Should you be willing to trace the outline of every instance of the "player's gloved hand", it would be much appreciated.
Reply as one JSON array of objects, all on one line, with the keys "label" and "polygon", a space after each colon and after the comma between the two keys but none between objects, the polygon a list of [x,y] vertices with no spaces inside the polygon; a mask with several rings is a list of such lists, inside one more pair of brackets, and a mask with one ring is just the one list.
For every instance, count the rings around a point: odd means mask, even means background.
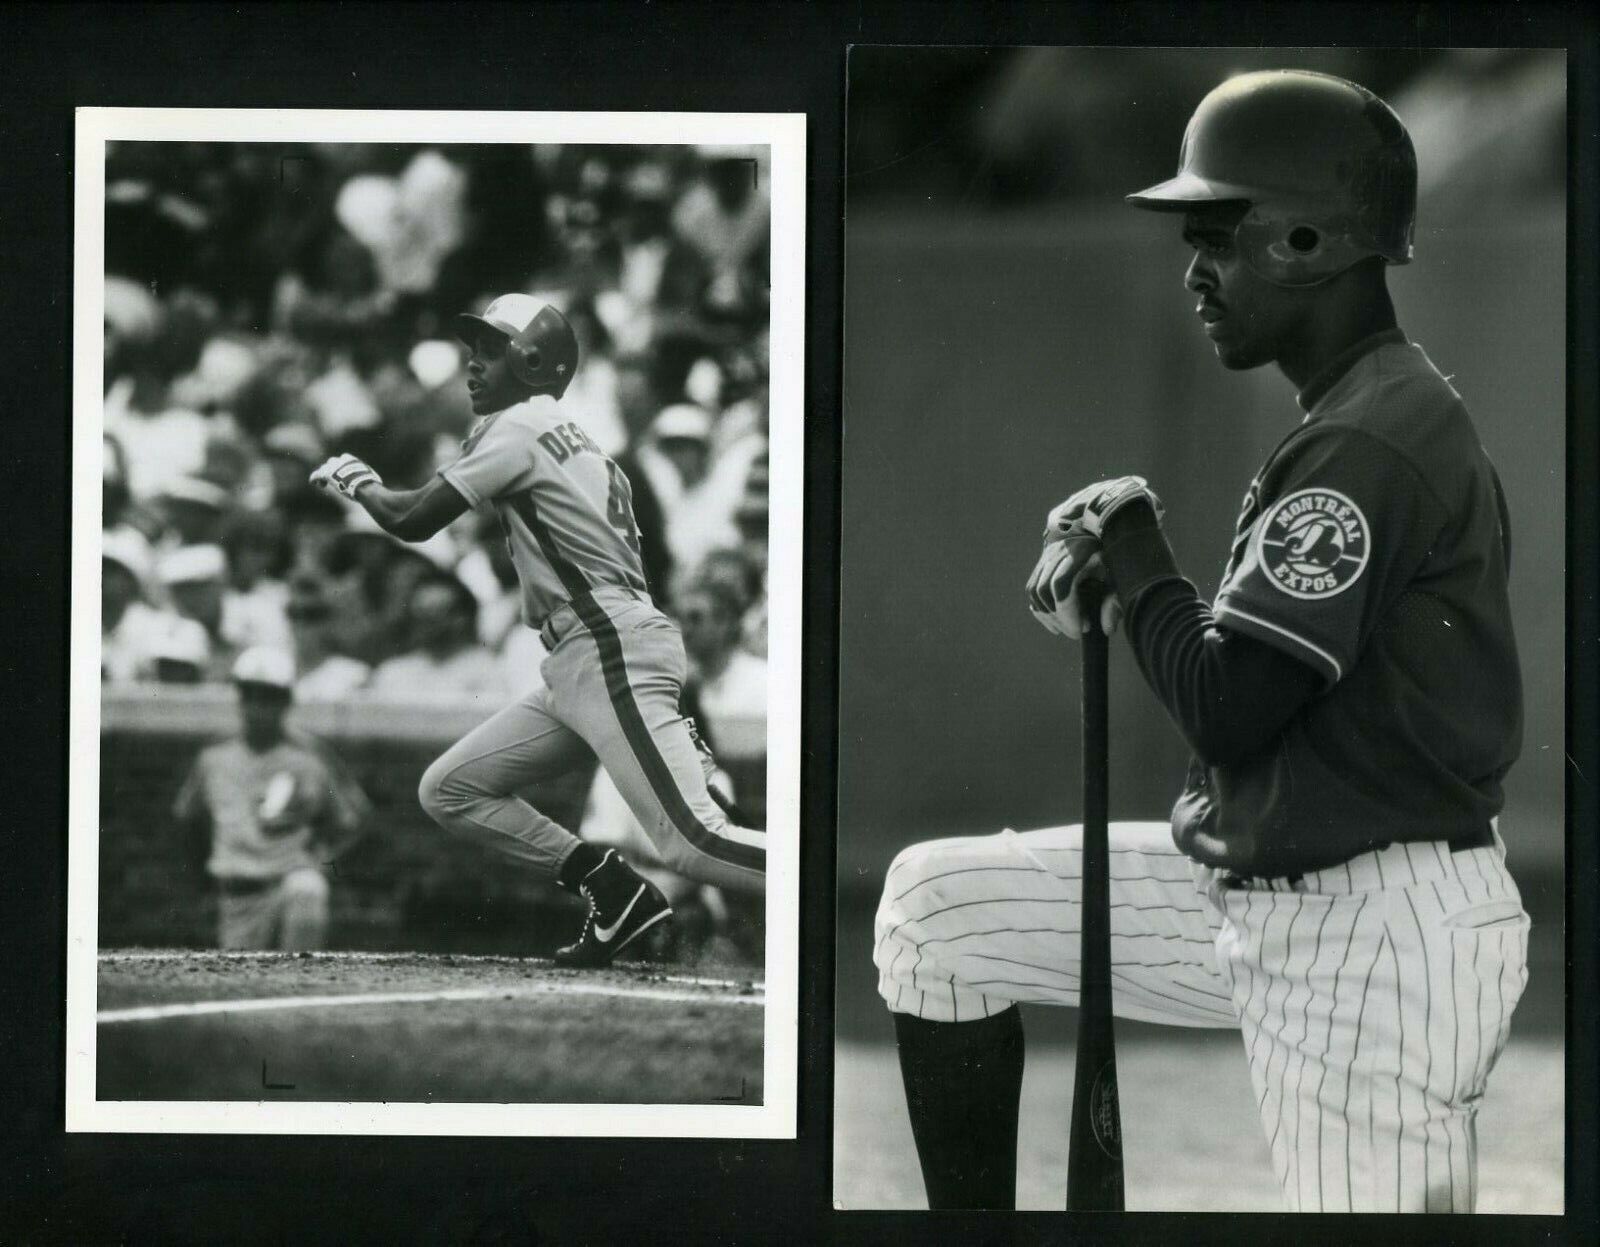
[{"label": "player's gloved hand", "polygon": [[1096,538],[1101,536],[1104,524],[1115,512],[1128,505],[1141,501],[1149,503],[1159,523],[1165,511],[1158,497],[1143,478],[1138,476],[1125,476],[1100,481],[1083,488],[1052,510],[1047,518],[1045,538],[1064,535],[1071,525],[1081,522],[1087,532]]},{"label": "player's gloved hand", "polygon": [[[1067,520],[1060,513],[1070,499],[1045,517],[1045,544],[1027,580],[1027,607],[1045,630],[1076,641],[1082,637],[1085,612],[1080,588],[1091,580],[1106,585],[1106,564],[1101,556],[1099,536],[1082,518]],[[1123,612],[1114,595],[1107,592],[1101,611],[1101,630],[1110,636]]]},{"label": "player's gloved hand", "polygon": [[[1085,621],[1085,608],[1081,592],[1082,585],[1090,582],[1107,583],[1098,537],[1091,535],[1083,523],[1073,520],[1058,534],[1047,533],[1044,547],[1027,582],[1028,605],[1033,617],[1050,632],[1076,640],[1081,638]],[[1114,595],[1107,592],[1101,608],[1101,627],[1107,636],[1112,634],[1121,615],[1121,608]]]},{"label": "player's gloved hand", "polygon": [[367,483],[381,484],[381,478],[368,464],[353,455],[345,454],[331,458],[311,473],[310,484],[325,490],[333,490],[348,499],[354,499],[358,488]]}]

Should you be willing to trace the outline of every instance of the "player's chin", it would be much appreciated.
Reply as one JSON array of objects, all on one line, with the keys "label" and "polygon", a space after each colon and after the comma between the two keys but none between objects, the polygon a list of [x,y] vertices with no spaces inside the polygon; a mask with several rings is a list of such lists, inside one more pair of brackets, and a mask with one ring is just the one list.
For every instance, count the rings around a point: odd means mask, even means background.
[{"label": "player's chin", "polygon": [[1270,361],[1270,355],[1250,348],[1247,344],[1217,340],[1213,344],[1216,357],[1225,369],[1236,371],[1242,371],[1259,367]]}]

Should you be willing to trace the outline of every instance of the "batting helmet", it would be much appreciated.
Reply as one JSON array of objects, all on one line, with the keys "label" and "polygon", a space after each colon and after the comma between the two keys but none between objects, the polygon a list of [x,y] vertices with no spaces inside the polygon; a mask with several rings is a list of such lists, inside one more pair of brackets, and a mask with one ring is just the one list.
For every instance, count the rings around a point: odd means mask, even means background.
[{"label": "batting helmet", "polygon": [[480,316],[463,313],[457,319],[457,336],[472,346],[486,330],[506,339],[506,353],[513,375],[536,391],[553,393],[559,399],[575,375],[579,355],[577,339],[568,321],[556,308],[523,294],[511,293],[496,298]]},{"label": "batting helmet", "polygon": [[1411,260],[1417,179],[1415,152],[1404,125],[1388,105],[1360,85],[1329,75],[1297,69],[1243,73],[1214,88],[1199,104],[1185,131],[1177,176],[1126,198],[1134,206],[1161,211],[1185,211],[1205,203],[1244,201],[1250,206],[1234,234],[1242,258],[1258,276],[1281,286],[1311,286],[1327,280],[1366,257],[1380,254],[1388,263],[1403,264]]}]

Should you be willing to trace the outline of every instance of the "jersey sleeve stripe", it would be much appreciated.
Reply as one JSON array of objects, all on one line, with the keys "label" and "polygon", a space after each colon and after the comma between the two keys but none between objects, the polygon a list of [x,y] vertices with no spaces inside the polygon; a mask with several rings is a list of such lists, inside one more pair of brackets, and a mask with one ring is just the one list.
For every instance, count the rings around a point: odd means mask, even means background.
[{"label": "jersey sleeve stripe", "polygon": [[456,464],[451,464],[439,469],[438,475],[459,492],[473,509],[481,507],[484,501],[476,490],[456,468]]},{"label": "jersey sleeve stripe", "polygon": [[1280,649],[1286,648],[1282,643],[1288,640],[1295,648],[1297,657],[1309,657],[1314,666],[1328,677],[1330,687],[1342,678],[1342,665],[1329,651],[1287,629],[1242,610],[1224,597],[1218,600],[1215,610],[1215,617],[1218,622],[1234,627]]}]

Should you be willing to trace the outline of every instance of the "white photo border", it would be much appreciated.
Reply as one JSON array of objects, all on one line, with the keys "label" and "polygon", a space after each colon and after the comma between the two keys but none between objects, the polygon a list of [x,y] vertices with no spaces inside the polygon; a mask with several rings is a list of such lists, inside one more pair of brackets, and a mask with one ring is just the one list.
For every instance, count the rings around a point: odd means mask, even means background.
[{"label": "white photo border", "polygon": [[[82,108],[76,111],[74,256],[70,721],[65,1127],[70,1132],[112,1132],[757,1138],[792,1139],[797,1135],[797,1066],[802,604],[805,182],[806,116],[774,113],[554,112]],[[114,140],[248,142],[767,145],[771,152],[771,195],[768,825],[769,830],[762,1105],[509,1104],[180,1101],[104,1101],[96,1098],[96,1031],[100,688],[98,665],[103,394],[105,145]]]}]

